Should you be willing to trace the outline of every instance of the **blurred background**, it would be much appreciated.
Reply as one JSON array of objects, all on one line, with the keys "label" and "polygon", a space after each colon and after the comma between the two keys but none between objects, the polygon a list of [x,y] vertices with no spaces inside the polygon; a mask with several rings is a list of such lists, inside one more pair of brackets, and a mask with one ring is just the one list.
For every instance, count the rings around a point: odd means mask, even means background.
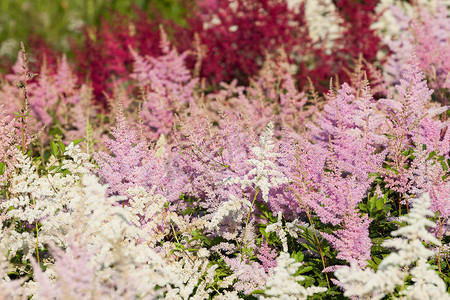
[{"label": "blurred background", "polygon": [[[144,12],[149,15],[158,13],[160,17],[169,19],[180,25],[184,24],[183,15],[185,11],[180,0],[52,0],[0,0],[0,57],[4,60],[15,61],[22,40],[26,46],[43,44],[56,51],[71,54],[71,43],[80,44],[85,36],[83,31],[100,26],[101,21],[110,19],[113,14],[119,14],[131,16],[137,11]],[[10,65],[8,61],[2,61],[2,66]],[[185,4],[189,1],[183,1]]]}]

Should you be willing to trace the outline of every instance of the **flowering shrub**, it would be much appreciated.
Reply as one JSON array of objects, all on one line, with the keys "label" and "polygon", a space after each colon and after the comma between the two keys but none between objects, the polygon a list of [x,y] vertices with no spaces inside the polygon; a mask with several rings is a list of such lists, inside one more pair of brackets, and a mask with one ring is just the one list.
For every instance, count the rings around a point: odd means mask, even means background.
[{"label": "flowering shrub", "polygon": [[[176,28],[155,30],[155,52],[146,53],[137,41],[115,44],[121,37],[109,30],[108,52],[97,61],[84,61],[91,67],[106,64],[114,51],[117,64],[103,67],[122,76],[115,81],[105,72],[91,83],[111,88],[112,96],[105,95],[109,110],[91,108],[91,85],[73,74],[73,67],[65,57],[55,59],[55,68],[43,64],[38,75],[30,72],[26,54],[23,48],[11,74],[4,75],[0,89],[0,260],[0,298],[17,299],[287,299],[366,298],[449,299],[450,185],[450,143],[448,95],[445,62],[436,52],[424,50],[427,45],[443,50],[448,42],[426,34],[433,27],[424,11],[419,19],[409,14],[417,40],[391,30],[389,39],[399,39],[400,44],[417,43],[415,50],[409,51],[407,60],[396,60],[400,73],[391,73],[392,62],[377,61],[382,30],[376,28],[385,16],[375,8],[375,2],[346,1],[296,4],[279,1],[238,1],[199,1],[203,19],[186,21],[200,26],[197,39],[197,67],[190,69],[189,52],[168,36],[177,36]],[[310,43],[327,58],[339,53],[337,76],[325,94],[313,88],[320,84],[315,67],[304,65],[301,75],[311,74],[311,84],[304,86],[292,64],[302,62],[289,38],[308,30],[296,28],[290,21],[303,17],[303,9],[326,13],[304,19],[314,36]],[[224,48],[205,53],[201,50],[243,35],[242,49]],[[278,25],[256,45],[250,44],[250,36],[274,22]],[[328,12],[334,24],[333,35],[324,33],[315,19],[327,20]],[[365,45],[345,44],[363,33]],[[286,12],[286,20],[270,18],[280,12]],[[271,40],[293,46],[279,49]],[[432,62],[436,77],[424,62]],[[250,54],[233,57],[237,50]],[[214,89],[205,83],[217,80]],[[134,36],[125,31],[123,39]]]}]

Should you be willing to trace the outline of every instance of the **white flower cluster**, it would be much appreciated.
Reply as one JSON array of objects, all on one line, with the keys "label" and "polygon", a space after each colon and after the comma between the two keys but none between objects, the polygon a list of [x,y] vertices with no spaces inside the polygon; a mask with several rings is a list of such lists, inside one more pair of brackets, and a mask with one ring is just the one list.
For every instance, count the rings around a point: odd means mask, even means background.
[{"label": "white flower cluster", "polygon": [[264,201],[268,202],[268,195],[271,187],[277,187],[290,182],[289,178],[288,178],[278,170],[272,159],[282,156],[278,153],[274,152],[275,144],[273,138],[274,130],[274,126],[272,122],[270,122],[260,137],[260,147],[253,147],[251,150],[258,159],[250,159],[246,162],[256,167],[251,170],[242,178],[238,177],[229,179],[225,184],[240,184],[243,190],[247,187],[251,187],[262,192],[262,197]]},{"label": "white flower cluster", "polygon": [[[162,194],[155,194],[156,185],[148,192],[142,187],[138,186],[133,188],[128,189],[128,193],[131,197],[128,205],[123,208],[129,213],[131,223],[137,227],[141,228],[147,234],[145,238],[148,245],[153,246],[162,240],[167,233],[161,225],[166,222],[166,215],[164,205],[168,202]],[[143,237],[136,236],[137,239],[142,239]]]},{"label": "white flower cluster", "polygon": [[[208,259],[209,251],[203,248],[197,252],[197,256],[186,253],[188,252],[182,253],[182,258],[168,267],[171,273],[177,275],[177,281],[172,284],[176,287],[168,287],[168,291],[164,299],[179,300],[192,299],[197,300],[210,299],[210,295],[213,291],[213,289],[207,285],[214,283],[214,278],[218,265],[211,265]],[[219,285],[219,288],[228,288],[232,285],[236,275],[234,274],[224,279]],[[223,292],[226,294],[219,294],[213,299],[230,299],[228,300],[238,299],[236,292]],[[229,298],[224,296],[228,294]]]},{"label": "white flower cluster", "polygon": [[[336,276],[346,288],[345,296],[352,297],[356,299],[381,299],[387,294],[393,293],[397,286],[403,286],[408,275],[412,276],[413,285],[409,286],[405,290],[401,292],[401,296],[410,299],[450,299],[450,295],[446,293],[446,288],[445,284],[439,276],[429,269],[426,259],[433,255],[433,251],[428,249],[423,245],[422,241],[429,242],[439,245],[440,243],[431,233],[426,230],[427,225],[433,227],[436,225],[426,217],[435,215],[429,210],[430,204],[430,196],[426,193],[414,201],[414,205],[409,214],[399,218],[409,224],[391,233],[394,236],[400,236],[405,237],[386,240],[382,245],[396,249],[398,252],[392,253],[383,259],[375,272],[369,269],[361,270],[354,267],[350,267],[339,268],[335,273]],[[417,261],[417,265],[410,269],[409,266]]]},{"label": "white flower cluster", "polygon": [[209,229],[218,229],[218,225],[221,223],[224,218],[228,216],[241,215],[247,210],[252,210],[249,200],[238,197],[233,196],[235,195],[230,195],[230,200],[222,204],[215,213],[211,221],[207,225]]},{"label": "white flower cluster", "polygon": [[314,286],[306,288],[297,282],[305,280],[304,276],[294,276],[298,269],[302,264],[294,261],[296,259],[291,258],[289,254],[285,252],[281,252],[277,260],[277,265],[274,269],[274,275],[267,281],[266,286],[265,296],[258,297],[260,300],[269,299],[292,300],[305,299],[313,294],[326,291],[327,289],[323,287],[318,287]]},{"label": "white flower cluster", "polygon": [[[69,168],[70,174],[57,173],[39,176],[29,158],[18,153],[18,174],[12,178],[11,191],[12,197],[1,202],[1,207],[10,210],[2,217],[18,226],[25,221],[34,227],[37,221],[39,237],[35,237],[35,229],[18,233],[15,229],[4,233],[0,241],[0,249],[8,249],[9,259],[19,250],[24,253],[24,259],[30,259],[35,254],[37,241],[41,250],[45,244],[65,250],[74,247],[84,247],[94,253],[89,263],[95,271],[95,279],[100,285],[111,286],[126,279],[127,291],[132,291],[137,295],[149,295],[162,294],[165,289],[153,290],[157,286],[163,287],[177,281],[176,276],[166,268],[163,259],[144,243],[138,243],[137,237],[146,237],[147,232],[129,222],[135,217],[132,212],[116,204],[120,197],[104,197],[107,187],[99,183],[97,177],[87,172],[87,157],[81,154],[78,146],[68,146],[65,154],[72,158],[63,162],[63,168]],[[45,262],[47,269],[41,280],[51,283],[58,274],[52,261]],[[25,293],[38,297],[42,283],[36,284],[31,281],[27,284],[30,290]],[[54,288],[62,289],[63,284]],[[47,288],[47,293],[53,289]]]},{"label": "white flower cluster", "polygon": [[305,0],[305,15],[311,38],[312,38],[314,42],[321,41],[325,41],[324,45],[325,49],[331,49],[333,46],[333,41],[341,36],[343,31],[341,27],[342,20],[338,13],[335,5],[332,0]]},{"label": "white flower cluster", "polygon": [[286,232],[291,236],[295,238],[299,238],[297,233],[300,229],[297,218],[292,222],[286,222],[285,228],[283,228],[282,221],[282,212],[278,212],[277,218],[278,216],[278,218],[276,223],[271,224],[267,226],[265,231],[268,233],[271,232],[275,232],[280,239],[282,243],[283,249],[284,252],[288,252],[287,237]]}]

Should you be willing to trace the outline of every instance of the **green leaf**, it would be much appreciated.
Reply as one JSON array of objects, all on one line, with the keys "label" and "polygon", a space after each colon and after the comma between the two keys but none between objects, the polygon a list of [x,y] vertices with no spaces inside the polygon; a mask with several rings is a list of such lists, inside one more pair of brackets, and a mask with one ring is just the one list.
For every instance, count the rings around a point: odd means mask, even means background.
[{"label": "green leaf", "polygon": [[376,195],[374,196],[373,197],[369,199],[368,203],[369,211],[373,211],[375,207],[377,199],[377,196]]},{"label": "green leaf", "polygon": [[57,157],[58,153],[58,147],[54,141],[52,140],[50,145],[51,147],[51,151],[54,156]]},{"label": "green leaf", "polygon": [[4,162],[0,162],[0,175],[3,175],[6,169],[6,166]]},{"label": "green leaf", "polygon": [[264,294],[265,292],[265,290],[256,290],[252,291],[249,295],[260,294]]},{"label": "green leaf", "polygon": [[295,259],[297,263],[298,262],[302,262],[304,258],[304,254],[300,251],[297,252],[295,253],[296,252],[292,253],[291,257]]},{"label": "green leaf", "polygon": [[379,198],[376,202],[376,206],[377,210],[381,210],[383,208],[384,204],[385,203],[383,198]]},{"label": "green leaf", "polygon": [[312,266],[308,266],[298,271],[296,274],[302,274],[310,271],[314,268]]},{"label": "green leaf", "polygon": [[365,204],[361,203],[359,203],[358,206],[360,210],[364,212],[365,211],[367,211],[367,206]]},{"label": "green leaf", "polygon": [[74,144],[75,145],[76,145],[83,141],[85,139],[83,138],[81,139],[77,139],[71,142]]},{"label": "green leaf", "polygon": [[430,152],[430,153],[428,157],[428,159],[434,158],[433,157],[437,154],[435,153],[437,152],[434,151]]},{"label": "green leaf", "polygon": [[65,151],[65,145],[60,141],[58,141],[58,145],[59,145],[61,151],[61,155],[63,155]]},{"label": "green leaf", "polygon": [[445,161],[441,161],[441,165],[444,171],[447,171],[448,169],[447,163]]}]

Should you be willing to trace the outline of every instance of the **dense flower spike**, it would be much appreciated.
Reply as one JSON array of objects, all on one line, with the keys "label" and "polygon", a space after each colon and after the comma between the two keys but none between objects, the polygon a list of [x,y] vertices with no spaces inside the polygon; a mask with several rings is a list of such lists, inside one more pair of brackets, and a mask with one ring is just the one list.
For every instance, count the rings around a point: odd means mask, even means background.
[{"label": "dense flower spike", "polygon": [[5,112],[3,105],[0,105],[0,186],[3,185],[5,180],[11,172],[14,167],[15,159],[15,154],[14,147],[18,142],[18,136],[19,132],[14,126],[15,121],[9,116]]},{"label": "dense flower spike", "polygon": [[134,50],[130,49],[132,55],[134,59],[134,70],[130,77],[138,81],[138,85],[144,95],[143,103],[140,115],[146,127],[152,132],[154,132],[153,137],[157,139],[161,133],[166,135],[171,131],[175,119],[174,114],[180,112],[189,105],[195,105],[193,95],[194,88],[198,81],[191,78],[190,72],[185,66],[185,59],[188,53],[178,54],[175,48],[170,49],[170,45],[167,39],[166,33],[161,27],[161,42],[160,46],[163,54],[156,58],[147,56],[145,58],[138,55]]},{"label": "dense flower spike", "polygon": [[[76,55],[58,56],[43,48],[46,59],[29,60],[23,51],[9,74],[0,78],[0,298],[17,299],[214,299],[223,300],[247,298],[272,299],[391,298],[450,299],[447,289],[450,252],[450,135],[448,79],[448,4],[441,1],[359,0],[180,0],[166,16],[177,16],[180,26],[165,20],[155,11],[168,1],[154,0],[147,11],[145,1],[126,18],[118,1],[99,27],[86,27],[86,48],[78,47]],[[391,48],[384,50],[381,40]]]},{"label": "dense flower spike", "polygon": [[161,184],[166,176],[162,157],[157,158],[154,150],[149,150],[149,146],[144,137],[139,135],[138,131],[129,125],[120,104],[116,116],[116,125],[111,132],[113,139],[107,138],[104,143],[108,148],[112,155],[104,152],[100,152],[93,154],[100,167],[98,173],[105,182],[109,184],[108,194],[113,194],[128,195],[128,189],[138,186],[145,188],[148,192],[154,186],[162,193],[165,187]]}]

